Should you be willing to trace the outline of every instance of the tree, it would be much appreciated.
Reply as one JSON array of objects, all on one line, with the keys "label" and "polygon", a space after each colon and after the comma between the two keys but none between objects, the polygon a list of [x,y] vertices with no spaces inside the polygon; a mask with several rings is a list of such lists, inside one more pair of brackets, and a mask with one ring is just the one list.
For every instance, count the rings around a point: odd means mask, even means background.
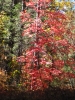
[{"label": "tree", "polygon": [[[22,12],[21,13],[21,17],[22,23],[26,24],[25,25],[24,28],[25,28],[23,32],[22,33],[23,36],[27,36],[31,38],[32,40],[30,48],[27,49],[25,56],[22,56],[18,57],[18,61],[21,62],[25,63],[25,65],[23,67],[23,74],[25,79],[24,84],[27,90],[34,90],[47,88],[54,79],[57,78],[61,80],[65,78],[64,77],[68,78],[69,77],[75,77],[74,73],[68,72],[67,73],[64,69],[67,65],[67,63],[69,67],[72,68],[71,66],[75,67],[74,66],[74,59],[70,56],[68,55],[72,53],[70,52],[75,50],[75,46],[66,38],[66,35],[70,37],[73,35],[71,34],[70,36],[69,34],[66,30],[67,28],[66,24],[68,17],[61,12],[59,11],[51,10],[51,1],[49,0],[36,0],[36,2],[35,2],[31,0],[30,2],[25,2],[26,4],[26,9]],[[66,57],[67,55],[67,59]]]},{"label": "tree", "polygon": [[[9,80],[8,78],[9,82],[14,76],[13,74],[15,71],[20,72],[20,66],[22,65],[18,64],[17,63],[15,59],[16,56],[20,56],[21,55],[24,48],[24,41],[21,35],[22,28],[21,24],[20,15],[20,11],[22,10],[22,6],[21,2],[20,4],[21,0],[20,1],[14,0],[1,0],[0,3],[0,9],[1,7],[0,12],[1,10],[0,17],[0,35],[1,45],[1,49],[0,47],[1,51],[2,51],[0,56],[3,57],[1,63],[2,64],[3,64],[2,66],[9,77],[8,76]],[[13,83],[11,82],[15,79],[13,78],[14,79],[10,82]],[[15,67],[16,66],[18,67]]]},{"label": "tree", "polygon": [[2,63],[3,63],[4,56],[5,46],[5,39],[9,37],[6,37],[10,34],[9,33],[8,29],[7,29],[10,18],[8,17],[4,11],[1,11],[0,14],[0,51],[1,49],[0,56],[0,64],[1,66],[0,67],[3,67]]}]

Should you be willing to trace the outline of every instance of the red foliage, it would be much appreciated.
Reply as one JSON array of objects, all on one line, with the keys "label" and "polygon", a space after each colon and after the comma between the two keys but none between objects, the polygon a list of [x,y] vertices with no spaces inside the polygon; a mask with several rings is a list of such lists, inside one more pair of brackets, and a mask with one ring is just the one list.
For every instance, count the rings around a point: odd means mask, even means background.
[{"label": "red foliage", "polygon": [[[62,77],[63,72],[62,68],[63,70],[64,65],[66,65],[66,64],[70,66],[72,64],[74,64],[74,60],[72,60],[72,61],[67,58],[66,62],[63,58],[63,55],[67,55],[70,53],[71,49],[74,49],[75,47],[71,44],[67,38],[65,38],[65,35],[68,34],[65,27],[66,25],[64,24],[66,20],[66,16],[60,12],[56,11],[47,10],[46,7],[49,2],[50,4],[50,0],[38,0],[37,2],[33,2],[32,0],[29,2],[25,2],[27,7],[28,7],[34,11],[36,11],[36,17],[31,17],[30,12],[26,12],[28,11],[26,10],[22,12],[21,13],[21,18],[22,24],[24,21],[24,23],[28,22],[28,28],[26,25],[24,26],[25,30],[22,33],[23,36],[28,36],[32,38],[35,34],[36,37],[32,44],[34,45],[28,49],[26,52],[25,58],[24,56],[18,57],[18,61],[22,62],[26,62],[24,68],[25,71],[24,72],[26,75],[25,85],[28,90],[34,90],[47,88],[50,83],[54,78],[55,77]],[[66,75],[64,72],[63,78],[65,74],[66,76],[67,78],[68,74],[70,77],[74,77],[74,74],[66,73]],[[60,56],[60,57],[58,56],[59,54]],[[44,8],[45,6],[45,10]]]},{"label": "red foliage", "polygon": [[64,61],[62,60],[55,60],[54,62],[54,66],[58,68],[62,68],[64,65]]}]

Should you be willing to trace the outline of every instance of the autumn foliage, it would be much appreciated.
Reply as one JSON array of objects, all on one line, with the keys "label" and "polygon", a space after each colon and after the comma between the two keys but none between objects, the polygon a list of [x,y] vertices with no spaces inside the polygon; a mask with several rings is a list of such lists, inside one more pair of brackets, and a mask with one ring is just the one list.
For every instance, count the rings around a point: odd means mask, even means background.
[{"label": "autumn foliage", "polygon": [[26,36],[32,39],[31,45],[26,51],[25,55],[18,57],[18,61],[22,63],[25,63],[23,67],[23,74],[25,78],[23,84],[27,90],[32,90],[43,89],[48,88],[50,84],[54,79],[56,77],[61,80],[62,78],[63,80],[65,76],[67,79],[70,75],[70,77],[75,77],[74,73],[68,72],[64,70],[64,68],[70,66],[68,67],[74,68],[75,60],[70,56],[73,52],[75,50],[75,46],[74,45],[68,38],[68,37],[72,36],[72,32],[67,32],[68,28],[67,27],[66,21],[67,23],[68,18],[65,13],[65,16],[60,10],[56,11],[55,10],[51,10],[50,7],[52,1],[50,0],[32,0],[28,2],[25,1],[26,5],[26,9],[20,13],[22,14],[20,15],[22,24],[24,24],[24,29],[22,33],[22,36]]}]

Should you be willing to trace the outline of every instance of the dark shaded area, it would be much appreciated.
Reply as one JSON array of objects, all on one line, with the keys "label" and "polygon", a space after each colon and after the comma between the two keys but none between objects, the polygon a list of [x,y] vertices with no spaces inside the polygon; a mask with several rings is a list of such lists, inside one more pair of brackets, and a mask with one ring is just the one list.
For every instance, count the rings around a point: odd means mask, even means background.
[{"label": "dark shaded area", "polygon": [[17,3],[22,2],[22,0],[14,0],[14,4],[19,4]]},{"label": "dark shaded area", "polygon": [[4,90],[1,86],[0,88],[0,100],[75,100],[75,90],[73,89],[74,90],[70,89],[66,89],[54,88],[53,87],[49,89],[47,89],[43,91],[40,90],[36,91],[31,91],[27,92],[19,90],[15,88],[11,88],[11,86],[9,89],[5,89],[4,87]]}]

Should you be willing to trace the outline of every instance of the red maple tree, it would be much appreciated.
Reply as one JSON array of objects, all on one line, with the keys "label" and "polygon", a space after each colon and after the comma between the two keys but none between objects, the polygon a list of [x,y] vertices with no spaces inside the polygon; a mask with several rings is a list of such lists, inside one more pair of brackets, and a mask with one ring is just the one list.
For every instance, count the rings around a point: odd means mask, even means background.
[{"label": "red maple tree", "polygon": [[[25,66],[24,64],[23,69],[24,70],[23,74],[25,74],[25,78],[24,85],[25,86],[27,90],[34,90],[48,88],[48,85],[49,87],[51,80],[52,82],[54,78],[57,77],[61,79],[62,76],[64,79],[64,75],[67,77],[72,76],[70,77],[74,77],[74,74],[68,72],[68,73],[63,70],[64,66],[65,66],[69,65],[71,68],[74,67],[74,59],[70,59],[72,58],[68,55],[72,53],[70,52],[75,50],[75,46],[66,38],[66,34],[68,36],[72,36],[72,33],[69,35],[70,31],[68,33],[67,31],[65,23],[66,23],[67,17],[67,16],[63,14],[59,11],[52,10],[50,9],[51,1],[49,0],[35,0],[37,2],[34,2],[34,0],[30,0],[32,1],[26,2],[25,0],[26,5],[26,9],[25,10],[21,12],[21,20],[24,25],[24,29],[22,33],[22,36],[27,36],[31,38],[33,38],[32,45],[27,50],[25,56],[22,56],[18,57],[18,61],[23,62],[25,62]],[[33,13],[33,17],[32,15]]]}]

